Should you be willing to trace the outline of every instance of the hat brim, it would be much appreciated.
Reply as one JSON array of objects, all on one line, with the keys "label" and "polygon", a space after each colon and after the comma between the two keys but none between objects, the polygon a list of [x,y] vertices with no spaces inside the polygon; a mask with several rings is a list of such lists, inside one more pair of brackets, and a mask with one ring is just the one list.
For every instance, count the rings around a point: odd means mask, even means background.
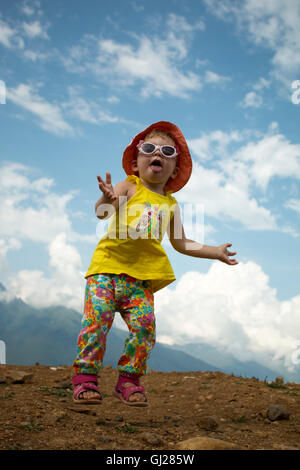
[{"label": "hat brim", "polygon": [[187,182],[191,176],[192,168],[192,160],[186,140],[180,129],[173,123],[165,121],[161,121],[152,124],[134,137],[131,143],[125,150],[123,154],[122,165],[127,175],[137,174],[132,169],[132,162],[137,158],[137,146],[140,140],[141,140],[151,131],[155,129],[164,131],[171,135],[173,139],[181,151],[178,158],[178,164],[179,170],[177,176],[173,179],[170,178],[165,187],[165,191],[173,193],[181,189]]}]

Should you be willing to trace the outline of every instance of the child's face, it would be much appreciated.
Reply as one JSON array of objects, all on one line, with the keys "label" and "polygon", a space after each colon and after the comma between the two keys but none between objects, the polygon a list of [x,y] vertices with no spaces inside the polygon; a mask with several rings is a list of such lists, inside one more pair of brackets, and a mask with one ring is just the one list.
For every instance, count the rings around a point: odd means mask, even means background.
[{"label": "child's face", "polygon": [[[132,168],[134,171],[138,171],[140,178],[146,182],[154,185],[164,187],[170,178],[175,178],[178,171],[177,160],[180,156],[173,158],[164,157],[158,148],[152,155],[146,155],[139,151],[136,160],[134,160]],[[175,146],[175,143],[172,138],[166,135],[153,135],[145,138],[145,141],[161,146],[164,145],[168,145]]]}]

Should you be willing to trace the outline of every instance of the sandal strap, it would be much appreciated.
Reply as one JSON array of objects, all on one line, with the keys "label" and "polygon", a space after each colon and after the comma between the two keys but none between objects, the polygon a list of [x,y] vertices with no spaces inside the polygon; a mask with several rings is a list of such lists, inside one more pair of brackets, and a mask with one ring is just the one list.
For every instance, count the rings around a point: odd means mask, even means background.
[{"label": "sandal strap", "polygon": [[142,386],[133,386],[129,387],[121,387],[123,388],[119,390],[122,394],[123,400],[124,398],[127,402],[130,396],[135,393],[140,393],[144,394],[144,387]]},{"label": "sandal strap", "polygon": [[74,398],[77,399],[78,399],[80,394],[84,392],[89,391],[91,390],[96,392],[99,394],[100,398],[102,398],[101,394],[98,388],[95,384],[91,383],[82,383],[84,384],[79,384],[75,385],[74,390]]},{"label": "sandal strap", "polygon": [[[132,394],[136,393],[140,393],[144,394],[144,387],[140,385],[139,378],[140,377],[132,377],[124,375],[120,375],[116,386],[115,389],[117,393],[121,393],[124,400],[128,401],[128,399]],[[125,387],[123,383],[132,383],[132,386]]]},{"label": "sandal strap", "polygon": [[74,386],[87,382],[92,382],[97,383],[97,375],[95,374],[77,374],[72,378],[72,382]]},{"label": "sandal strap", "polygon": [[128,382],[133,384],[136,386],[140,386],[139,377],[135,377],[123,375],[120,375],[118,379],[117,385],[118,386],[116,387],[123,386],[123,383],[128,383]]}]

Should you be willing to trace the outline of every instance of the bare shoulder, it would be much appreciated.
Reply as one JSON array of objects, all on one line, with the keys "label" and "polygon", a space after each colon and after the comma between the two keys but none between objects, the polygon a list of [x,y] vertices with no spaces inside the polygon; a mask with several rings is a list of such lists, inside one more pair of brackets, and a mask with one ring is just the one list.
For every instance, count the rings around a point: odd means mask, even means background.
[{"label": "bare shoulder", "polygon": [[125,182],[128,184],[128,188],[127,195],[128,201],[136,192],[136,184],[132,183],[128,181]]},{"label": "bare shoulder", "polygon": [[121,181],[114,186],[114,192],[115,196],[119,197],[120,196],[127,196],[127,200],[128,200],[135,194],[136,190],[136,185],[126,180],[122,180],[124,181]]},{"label": "bare shoulder", "polygon": [[124,196],[128,194],[129,187],[129,182],[125,180],[118,182],[114,187],[114,194],[118,196]]}]

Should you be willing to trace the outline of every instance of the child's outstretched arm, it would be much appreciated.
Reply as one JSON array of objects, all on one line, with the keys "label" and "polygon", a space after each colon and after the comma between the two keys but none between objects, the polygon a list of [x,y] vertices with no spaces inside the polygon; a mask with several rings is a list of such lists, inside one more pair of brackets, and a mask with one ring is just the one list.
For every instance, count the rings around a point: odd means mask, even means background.
[{"label": "child's outstretched arm", "polygon": [[235,255],[237,253],[228,251],[228,248],[233,244],[227,243],[217,246],[208,246],[186,238],[181,219],[180,209],[178,204],[175,209],[174,216],[170,221],[168,233],[170,242],[175,250],[183,254],[195,257],[211,259],[217,259],[229,265],[235,265],[239,263],[230,257]]},{"label": "child's outstretched arm", "polygon": [[99,184],[99,188],[103,194],[101,198],[96,202],[95,206],[95,210],[96,216],[100,219],[105,219],[110,217],[119,207],[126,199],[120,202],[119,197],[123,196],[126,198],[128,190],[128,182],[124,181],[118,182],[114,189],[111,183],[111,176],[109,172],[106,172],[106,182],[97,174],[97,179]]}]

